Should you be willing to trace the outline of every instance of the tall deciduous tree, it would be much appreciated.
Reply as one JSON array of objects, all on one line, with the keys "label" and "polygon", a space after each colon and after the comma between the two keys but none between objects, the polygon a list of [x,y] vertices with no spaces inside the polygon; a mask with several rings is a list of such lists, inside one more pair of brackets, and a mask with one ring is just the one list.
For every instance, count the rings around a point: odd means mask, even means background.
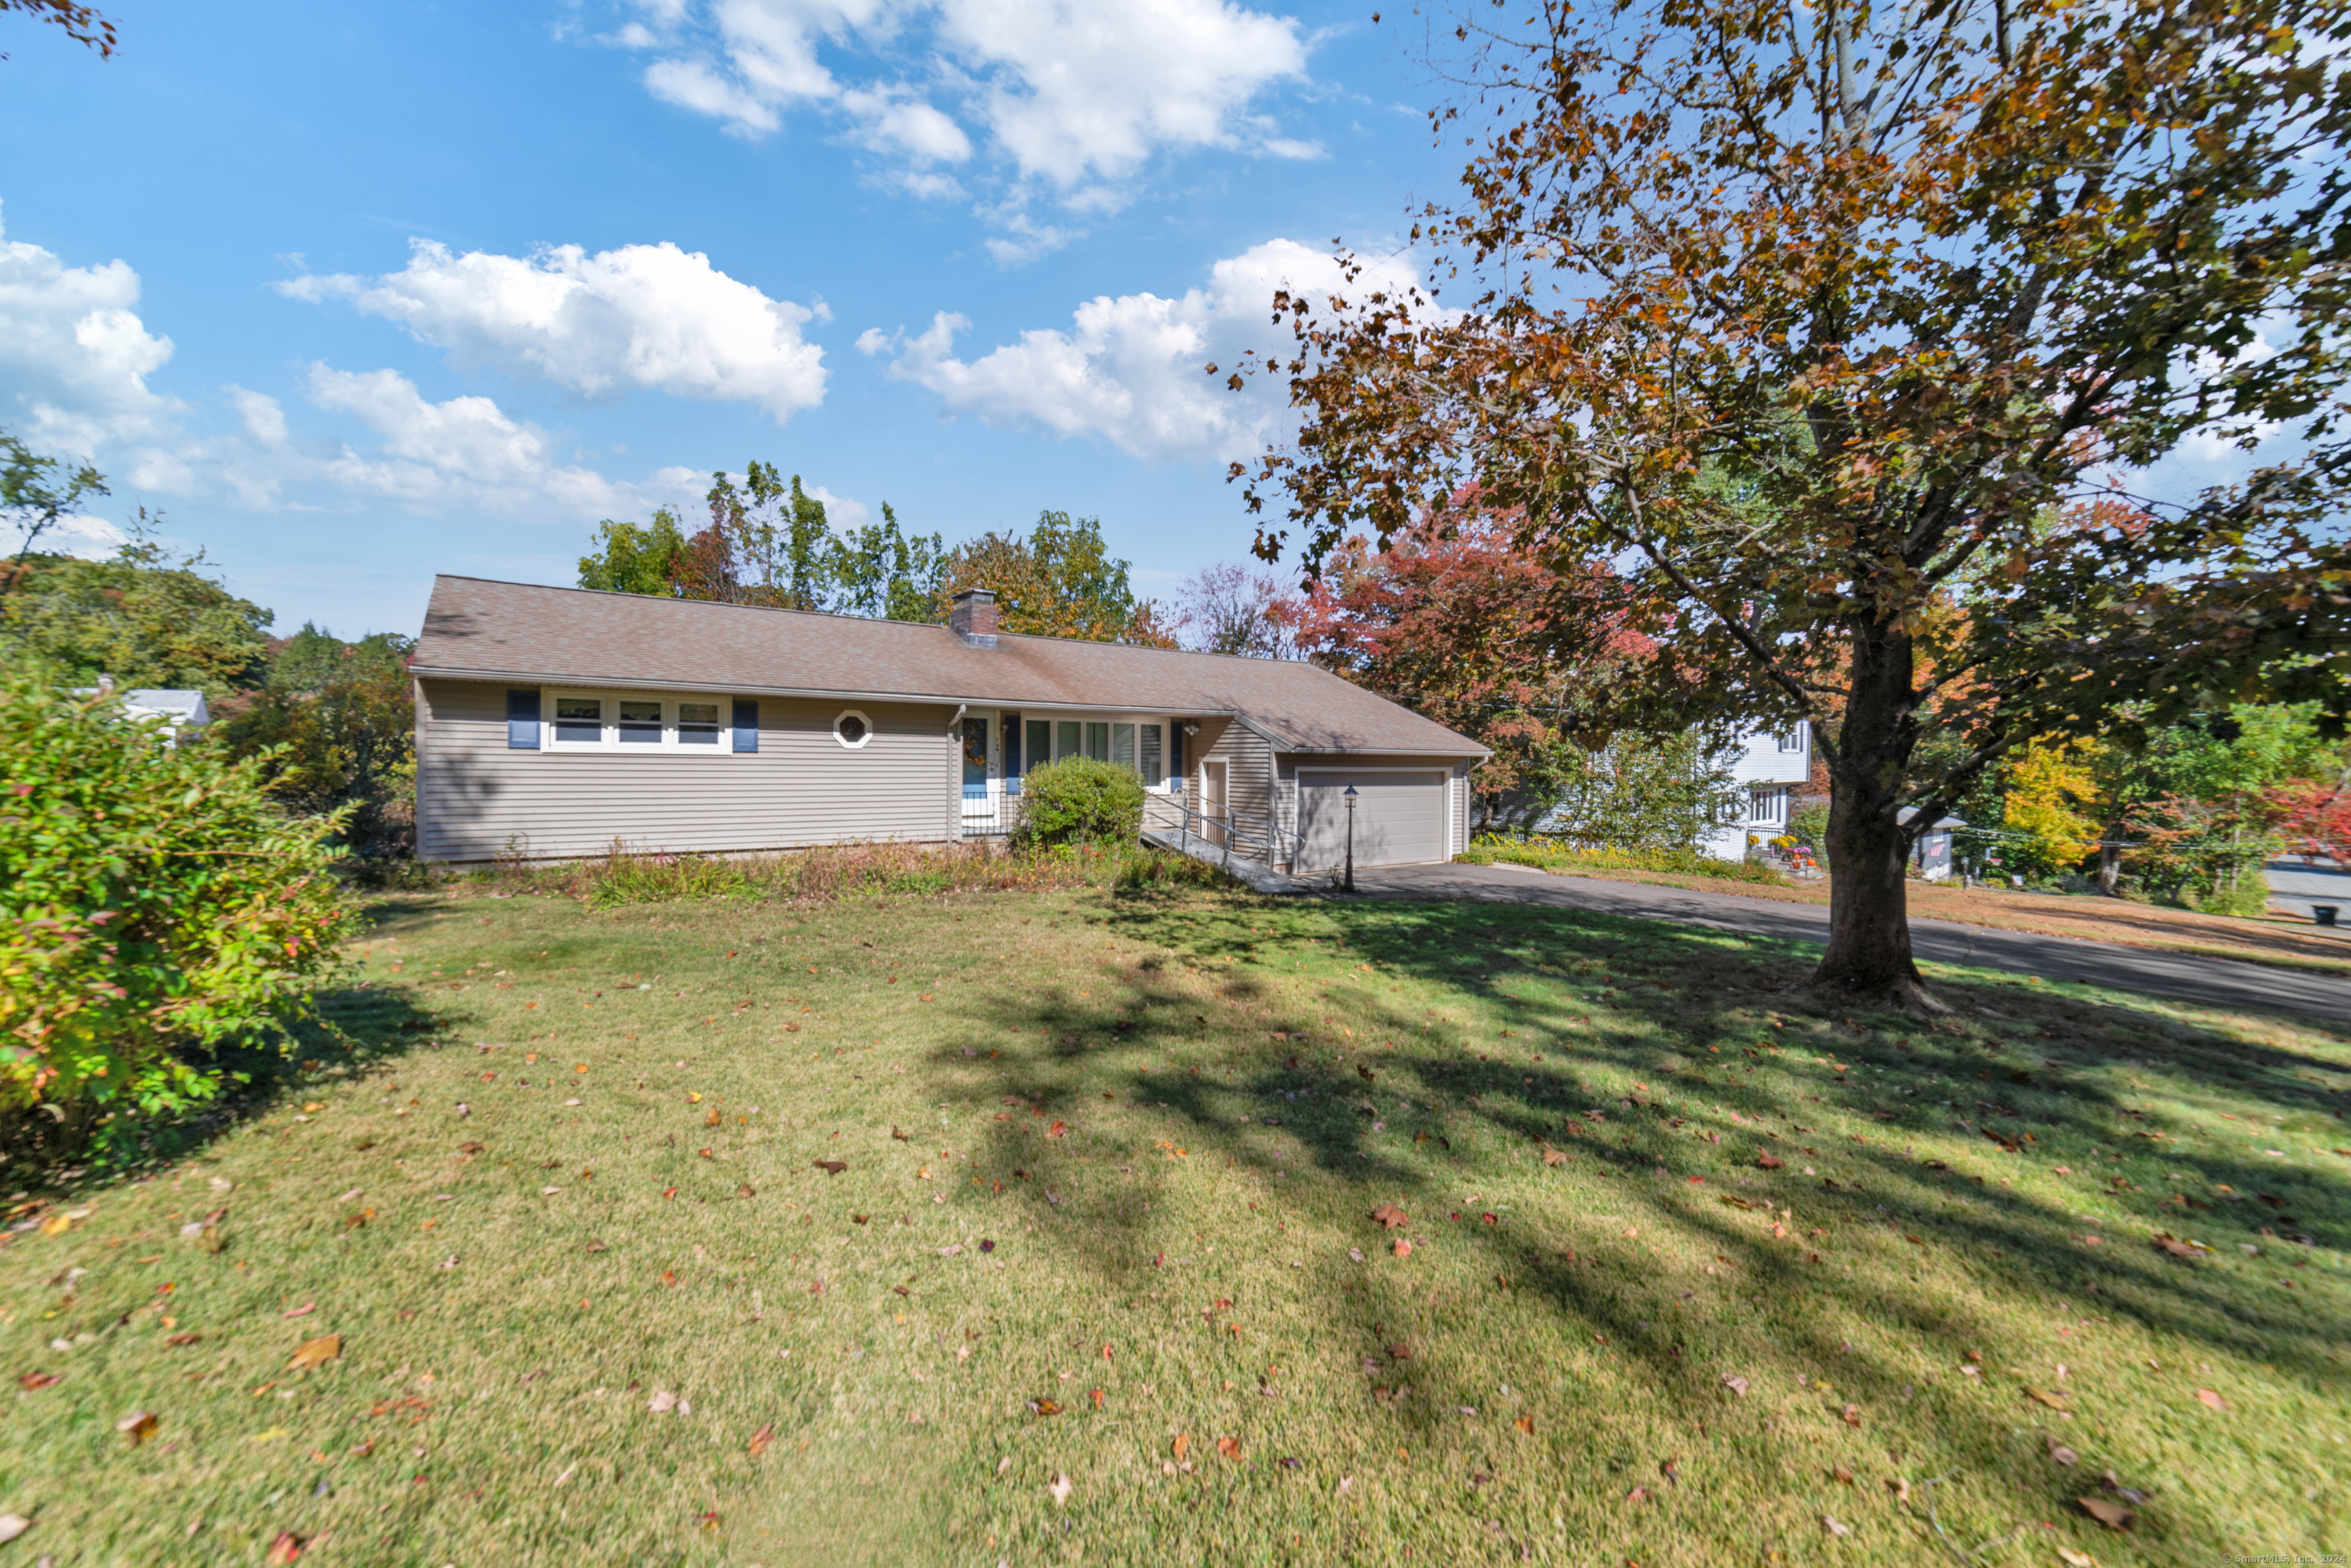
[{"label": "tall deciduous tree", "polygon": [[1176,644],[1155,601],[1135,597],[1130,580],[1128,561],[1109,556],[1098,518],[1072,518],[1067,512],[1045,511],[1029,535],[992,531],[953,548],[946,561],[934,612],[944,620],[954,594],[966,589],[990,589],[998,594],[1001,626],[1006,632],[1167,647]]},{"label": "tall deciduous tree", "polygon": [[1173,621],[1180,641],[1197,651],[1260,658],[1301,658],[1295,634],[1296,599],[1274,574],[1220,561],[1204,568],[1179,587]]},{"label": "tall deciduous tree", "polygon": [[910,537],[903,533],[891,505],[882,504],[882,521],[853,528],[837,539],[831,553],[831,571],[842,612],[874,618],[919,622],[931,620],[946,566],[947,549],[940,534]]},{"label": "tall deciduous tree", "polygon": [[579,586],[587,589],[661,596],[675,596],[688,554],[687,539],[674,513],[666,507],[656,509],[648,524],[603,520],[597,528],[594,552],[579,559]]},{"label": "tall deciduous tree", "polygon": [[232,695],[217,712],[214,739],[237,758],[257,758],[256,768],[270,796],[299,815],[336,817],[335,841],[346,846],[362,870],[372,871],[413,852],[415,712],[408,670],[414,640],[394,633],[375,633],[348,643],[307,623],[293,637],[273,642],[266,677],[259,690]]},{"label": "tall deciduous tree", "polygon": [[[86,497],[109,494],[103,476],[89,465],[73,465],[59,458],[34,453],[15,436],[0,431],[0,517],[19,537],[16,565],[21,568],[43,536]],[[20,579],[13,572],[2,587],[14,587]]]},{"label": "tall deciduous tree", "polygon": [[1625,848],[1692,844],[1719,817],[1725,781],[1712,760],[1718,724],[1655,737],[1620,732],[1611,693],[1633,666],[1656,655],[1655,642],[1625,628],[1616,574],[1600,566],[1553,567],[1520,544],[1522,515],[1493,510],[1466,489],[1388,538],[1380,549],[1360,535],[1341,544],[1301,596],[1275,610],[1306,656],[1491,747],[1494,756],[1473,775],[1472,814],[1482,828],[1524,828],[1560,810],[1571,837]]},{"label": "tall deciduous tree", "polygon": [[182,557],[160,542],[143,509],[129,524],[130,539],[112,557],[99,560],[37,553],[0,568],[7,576],[0,600],[0,653],[42,664],[65,684],[89,686],[109,676],[120,686],[198,689],[214,700],[256,683],[266,670],[271,611],[235,596],[208,572],[203,553]]},{"label": "tall deciduous tree", "polygon": [[[1526,16],[1480,8],[1457,29],[1465,92],[1433,124],[1473,147],[1458,199],[1429,207],[1414,234],[1469,293],[1460,311],[1414,292],[1276,298],[1297,348],[1271,364],[1308,417],[1295,450],[1269,452],[1251,476],[1250,506],[1280,495],[1315,559],[1367,522],[1385,537],[1466,479],[1527,514],[1530,540],[1567,559],[1624,561],[1635,625],[1661,641],[1625,706],[1656,714],[1733,703],[1765,723],[1810,717],[1832,776],[1833,913],[1817,988],[1929,1009],[1910,950],[1902,873],[1911,839],[1989,764],[2033,737],[2145,728],[2237,699],[2316,697],[2339,724],[2351,622],[2351,558],[2337,524],[2351,461],[2344,403],[2346,265],[2351,262],[2351,27],[2343,1],[1921,0],[1883,11],[1862,0],[1540,0]],[[2191,442],[2244,445],[2274,430],[2296,454],[2196,496],[2133,496],[2131,520],[2087,507]],[[1915,754],[1928,719],[1964,742],[1922,770]],[[1268,521],[1258,549],[1279,555],[1291,530]]]}]

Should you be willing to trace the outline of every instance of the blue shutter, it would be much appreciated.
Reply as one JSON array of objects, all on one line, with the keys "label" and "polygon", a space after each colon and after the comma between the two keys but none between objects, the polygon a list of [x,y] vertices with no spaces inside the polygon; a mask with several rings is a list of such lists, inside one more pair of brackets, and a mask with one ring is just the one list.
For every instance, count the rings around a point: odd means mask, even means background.
[{"label": "blue shutter", "polygon": [[511,689],[507,693],[507,744],[509,749],[539,749],[541,746],[540,728],[540,693],[535,689]]},{"label": "blue shutter", "polygon": [[758,747],[758,705],[757,699],[735,699],[732,706],[733,751],[738,754],[757,753]]}]

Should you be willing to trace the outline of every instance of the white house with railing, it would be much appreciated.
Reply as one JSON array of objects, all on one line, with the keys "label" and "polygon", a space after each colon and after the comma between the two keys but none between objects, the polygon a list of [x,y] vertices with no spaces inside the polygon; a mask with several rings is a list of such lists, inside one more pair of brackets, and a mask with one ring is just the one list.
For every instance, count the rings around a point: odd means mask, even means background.
[{"label": "white house with railing", "polygon": [[1702,848],[1716,857],[1733,861],[1743,859],[1750,847],[1784,834],[1796,800],[1811,772],[1810,724],[1799,720],[1784,731],[1747,736],[1731,768],[1740,793],[1727,820],[1701,840]]}]

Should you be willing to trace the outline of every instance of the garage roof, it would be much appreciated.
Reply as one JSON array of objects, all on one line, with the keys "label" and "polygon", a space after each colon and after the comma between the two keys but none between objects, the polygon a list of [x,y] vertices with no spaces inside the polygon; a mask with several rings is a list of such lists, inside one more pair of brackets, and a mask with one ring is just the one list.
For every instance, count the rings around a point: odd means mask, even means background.
[{"label": "garage roof", "polygon": [[945,626],[438,575],[412,670],[419,675],[789,695],[1106,709],[1201,716],[1233,715],[1287,750],[1402,753],[1482,758],[1488,748],[1314,664],[1006,633],[993,648],[971,646]]}]

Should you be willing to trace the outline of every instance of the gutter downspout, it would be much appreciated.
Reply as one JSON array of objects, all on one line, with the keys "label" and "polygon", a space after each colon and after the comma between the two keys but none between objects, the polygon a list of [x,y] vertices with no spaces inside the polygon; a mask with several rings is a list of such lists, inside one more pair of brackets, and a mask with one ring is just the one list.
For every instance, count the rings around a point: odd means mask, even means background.
[{"label": "gutter downspout", "polygon": [[958,705],[948,725],[948,764],[950,807],[949,841],[957,843],[963,842],[960,770],[961,725],[968,710],[968,703]]}]

